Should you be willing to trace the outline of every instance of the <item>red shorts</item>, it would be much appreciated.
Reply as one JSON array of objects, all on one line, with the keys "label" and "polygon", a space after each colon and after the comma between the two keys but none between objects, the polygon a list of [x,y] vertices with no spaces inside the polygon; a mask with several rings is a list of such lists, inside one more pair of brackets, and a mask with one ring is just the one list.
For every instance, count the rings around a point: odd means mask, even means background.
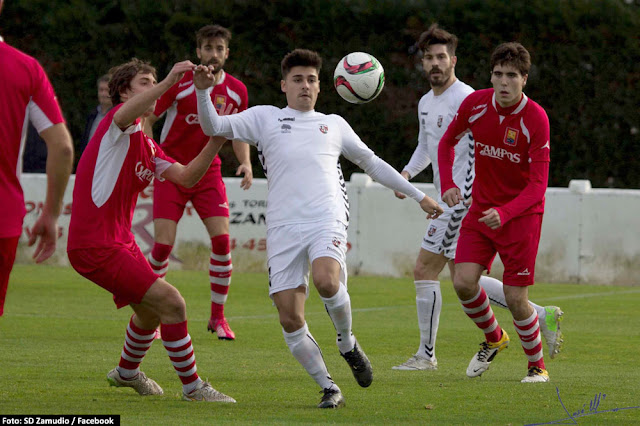
[{"label": "red shorts", "polygon": [[538,251],[543,214],[532,214],[515,218],[496,230],[492,230],[483,223],[477,222],[481,216],[470,214],[464,218],[461,229],[454,263],[464,263],[468,262],[483,265],[489,272],[496,253],[498,253],[504,265],[503,284],[514,286],[526,286],[533,285],[534,281],[535,264]]},{"label": "red shorts", "polygon": [[114,302],[118,309],[130,304],[139,304],[148,290],[158,277],[152,270],[147,260],[135,242],[127,246],[123,246],[103,248],[94,248],[76,249],[68,251],[68,257],[73,268],[81,275],[113,294]]},{"label": "red shorts", "polygon": [[167,180],[162,181],[154,180],[154,193],[153,211],[154,219],[163,218],[178,222],[182,216],[187,202],[191,202],[201,219],[212,217],[229,217],[229,210],[226,190],[220,170],[209,170],[201,180],[193,187],[188,189]]},{"label": "red shorts", "polygon": [[10,274],[12,270],[16,255],[17,248],[20,236],[14,236],[16,237],[0,238],[0,316],[3,316],[4,303],[9,281]]}]

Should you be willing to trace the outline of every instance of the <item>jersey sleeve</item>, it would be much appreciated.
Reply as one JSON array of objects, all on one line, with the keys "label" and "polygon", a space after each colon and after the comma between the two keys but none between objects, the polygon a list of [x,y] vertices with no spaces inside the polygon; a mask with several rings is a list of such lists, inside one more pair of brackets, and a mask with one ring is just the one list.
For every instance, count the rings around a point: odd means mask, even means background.
[{"label": "jersey sleeve", "polygon": [[177,94],[178,86],[180,82],[175,84],[168,90],[163,94],[160,97],[157,101],[154,111],[154,116],[159,117],[172,105],[176,98]]},{"label": "jersey sleeve", "polygon": [[162,175],[168,168],[176,162],[176,161],[165,153],[160,146],[156,141],[152,139],[155,147],[155,155],[154,159],[156,167],[155,168],[155,175],[157,179],[163,180]]},{"label": "jersey sleeve", "polygon": [[38,62],[34,60],[33,71],[33,79],[34,85],[30,102],[28,108],[29,108],[30,120],[39,133],[48,128],[56,124],[65,122],[53,88],[47,75],[44,70]]},{"label": "jersey sleeve", "polygon": [[341,117],[337,115],[331,115],[336,119],[342,138],[342,155],[350,161],[364,169],[363,163],[375,155],[373,151],[364,143],[347,122]]},{"label": "jersey sleeve", "polygon": [[455,158],[455,146],[463,136],[469,132],[468,118],[472,102],[470,99],[473,96],[468,96],[462,103],[453,119],[439,143],[438,150],[438,161],[442,195],[448,190],[456,186],[452,176],[452,170]]}]

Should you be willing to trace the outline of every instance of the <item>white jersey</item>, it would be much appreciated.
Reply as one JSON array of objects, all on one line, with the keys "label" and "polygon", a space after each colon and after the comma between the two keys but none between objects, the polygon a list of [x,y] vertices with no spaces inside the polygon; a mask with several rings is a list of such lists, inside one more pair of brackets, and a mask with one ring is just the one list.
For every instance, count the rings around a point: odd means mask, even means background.
[{"label": "white jersey", "polygon": [[[431,164],[433,169],[433,182],[436,188],[438,196],[438,202],[446,208],[446,204],[442,201],[440,179],[438,163],[438,146],[441,139],[456,114],[461,103],[474,89],[458,79],[439,96],[435,96],[432,89],[420,99],[418,110],[418,117],[420,128],[418,138],[418,145],[409,162],[403,170],[409,173],[411,179]],[[471,195],[471,188],[475,174],[474,165],[474,142],[469,132],[455,147],[455,159],[453,167],[453,178],[457,187],[461,189],[462,195],[466,201]]]},{"label": "white jersey", "polygon": [[273,106],[256,106],[237,114],[220,117],[226,130],[221,135],[229,138],[242,140],[256,147],[268,182],[267,211],[267,228],[290,224],[339,221],[348,226],[349,208],[345,182],[338,158],[343,155],[381,183],[403,192],[417,201],[423,200],[424,194],[407,182],[386,163],[377,157],[371,149],[367,147],[344,119],[337,115],[327,115],[314,111],[303,112],[287,107],[281,109]]}]

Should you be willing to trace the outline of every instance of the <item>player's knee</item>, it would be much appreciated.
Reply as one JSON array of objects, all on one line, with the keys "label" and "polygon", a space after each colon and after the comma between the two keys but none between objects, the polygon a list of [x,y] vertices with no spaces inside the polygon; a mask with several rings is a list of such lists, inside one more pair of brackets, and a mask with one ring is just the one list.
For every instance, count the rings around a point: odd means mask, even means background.
[{"label": "player's knee", "polygon": [[414,278],[416,281],[421,280],[430,280],[437,281],[439,276],[440,270],[434,265],[428,262],[424,263],[419,261],[417,261],[414,268]]},{"label": "player's knee", "polygon": [[298,313],[288,313],[280,316],[280,323],[282,327],[286,332],[290,333],[298,330],[304,326],[305,322],[303,315]]},{"label": "player's knee", "polygon": [[177,289],[176,290],[173,286],[170,291],[167,292],[167,295],[164,301],[164,306],[163,310],[164,314],[174,317],[186,317],[186,303],[184,299]]},{"label": "player's knee", "polygon": [[475,296],[474,292],[476,291],[477,283],[477,279],[470,275],[457,272],[454,276],[453,281],[453,285],[456,292],[461,299],[467,300]]}]

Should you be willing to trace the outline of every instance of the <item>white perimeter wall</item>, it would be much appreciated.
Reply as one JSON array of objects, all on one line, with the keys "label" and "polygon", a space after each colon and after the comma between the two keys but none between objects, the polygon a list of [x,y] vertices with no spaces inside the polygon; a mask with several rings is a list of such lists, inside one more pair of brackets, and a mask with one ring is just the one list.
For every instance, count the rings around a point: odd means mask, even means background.
[{"label": "white perimeter wall", "polygon": [[[582,282],[625,285],[640,285],[640,240],[638,236],[640,228],[640,190],[590,189],[588,182],[581,181],[569,188],[549,188],[536,269],[536,280],[550,282]],[[365,174],[354,174],[347,186],[351,206],[348,261],[349,273],[398,276],[411,276],[414,262],[427,226],[425,215],[412,199],[397,200],[391,191],[370,180]],[[239,188],[240,178],[225,178],[230,205],[230,230],[232,241],[234,271],[266,271],[266,229],[264,219],[266,208],[266,180],[256,178],[250,190],[244,191]],[[196,212],[188,208],[178,226],[178,240],[173,254],[171,268],[206,268],[210,243],[205,229]],[[133,229],[139,244],[145,254],[150,250],[153,243],[152,204],[152,185],[140,196],[134,218]],[[25,218],[25,227],[32,225],[46,195],[46,176],[38,174],[24,174],[22,179],[28,213]],[[65,198],[65,209],[59,221],[62,231],[57,252],[51,263],[68,264],[65,251],[74,180],[72,176]],[[24,232],[18,254],[18,262],[28,262],[33,249],[26,247]],[[431,196],[436,196],[433,184],[416,184],[420,189]],[[491,275],[501,277],[502,265],[497,258]]]}]

